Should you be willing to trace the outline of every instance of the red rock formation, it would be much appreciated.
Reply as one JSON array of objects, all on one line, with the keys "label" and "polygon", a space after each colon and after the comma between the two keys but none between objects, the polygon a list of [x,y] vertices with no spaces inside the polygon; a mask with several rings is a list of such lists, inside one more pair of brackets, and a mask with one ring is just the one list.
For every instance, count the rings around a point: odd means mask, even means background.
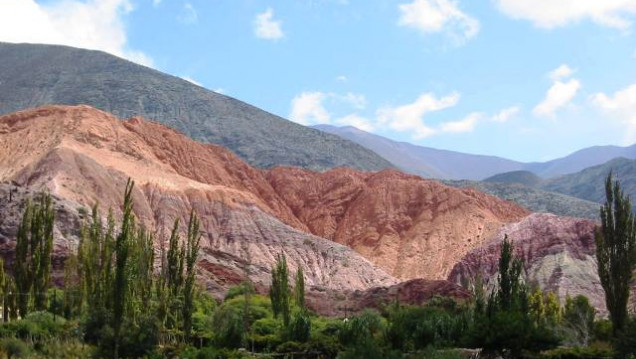
[{"label": "red rock formation", "polygon": [[504,227],[492,242],[466,255],[451,271],[448,280],[455,283],[469,282],[480,276],[492,285],[496,282],[498,261],[504,236],[508,235],[514,245],[515,255],[524,260],[524,268],[527,281],[531,286],[537,285],[545,291],[555,292],[562,300],[567,294],[571,296],[582,294],[588,297],[592,303],[601,313],[605,313],[604,293],[598,277],[595,250],[594,231],[595,223],[589,220],[561,217],[549,214],[533,214],[520,222]]},{"label": "red rock formation", "polygon": [[[23,195],[46,187],[57,199],[61,218],[67,218],[56,229],[56,249],[60,259],[76,239],[70,231],[79,220],[78,207],[89,207],[98,200],[103,208],[120,209],[124,185],[129,176],[137,182],[133,195],[136,214],[145,225],[154,229],[169,227],[175,218],[185,219],[192,208],[201,216],[204,236],[199,267],[201,278],[209,289],[221,295],[226,288],[250,277],[258,288],[265,290],[269,283],[269,271],[278,253],[284,252],[293,270],[300,265],[305,272],[307,285],[316,293],[352,291],[396,285],[397,279],[445,279],[458,261],[463,260],[449,277],[457,284],[483,266],[476,258],[488,263],[482,267],[487,274],[499,252],[491,240],[505,232],[518,239],[520,251],[527,254],[529,269],[542,285],[577,294],[574,290],[598,292],[596,284],[585,287],[585,277],[593,281],[596,272],[590,261],[589,236],[590,224],[584,221],[537,215],[524,219],[529,213],[518,206],[475,191],[450,188],[437,182],[394,171],[365,173],[342,168],[322,173],[289,168],[262,171],[251,168],[222,147],[200,144],[166,127],[137,118],[122,122],[107,113],[84,106],[51,106],[0,117],[0,181],[15,181],[24,187]],[[444,282],[408,282],[395,289],[375,289],[355,298],[365,305],[377,305],[376,299],[396,296],[418,303],[432,293],[448,293],[462,297],[464,293]],[[19,209],[13,206],[0,206],[0,251],[10,251]],[[473,254],[486,243],[480,255]]]},{"label": "red rock formation", "polygon": [[297,217],[314,234],[349,246],[400,279],[424,278],[429,279],[444,279],[456,262],[466,254],[491,239],[503,225],[520,220],[529,213],[515,204],[469,189],[462,190],[448,187],[438,182],[390,170],[373,173],[362,173],[347,169],[340,169],[319,173],[291,168],[275,168],[267,173],[269,181]]},{"label": "red rock formation", "polygon": [[[98,200],[105,213],[107,207],[117,210],[121,207],[123,189],[128,176],[137,181],[133,195],[135,212],[145,226],[155,229],[170,227],[175,218],[185,219],[192,208],[201,216],[203,235],[199,270],[209,289],[220,291],[248,276],[260,287],[269,285],[269,270],[280,252],[285,254],[292,269],[302,265],[308,285],[336,289],[361,289],[396,283],[395,279],[345,246],[305,233],[306,229],[272,188],[261,172],[246,165],[230,152],[220,147],[200,144],[168,128],[136,118],[123,122],[108,114],[86,106],[51,106],[0,117],[0,181],[13,181],[33,190],[46,189],[75,208],[92,206]],[[5,223],[8,228],[17,224]],[[58,237],[57,243],[66,242]]]}]

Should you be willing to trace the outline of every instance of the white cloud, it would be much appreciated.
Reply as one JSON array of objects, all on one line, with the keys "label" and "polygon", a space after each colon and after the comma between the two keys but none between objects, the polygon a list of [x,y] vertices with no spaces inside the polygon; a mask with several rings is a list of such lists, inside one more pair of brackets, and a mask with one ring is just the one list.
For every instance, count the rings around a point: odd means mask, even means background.
[{"label": "white cloud", "polygon": [[355,108],[360,110],[365,108],[367,104],[367,101],[365,96],[361,94],[357,94],[349,92],[343,96],[338,96],[339,99],[349,104]]},{"label": "white cloud", "polygon": [[591,97],[592,103],[598,108],[619,119],[626,129],[625,136],[625,144],[633,144],[636,140],[636,83],[629,86],[616,92],[612,95],[607,95],[603,93],[597,93]]},{"label": "white cloud", "polygon": [[566,25],[584,20],[590,20],[600,25],[610,27],[622,29],[628,29],[632,24],[631,18],[636,14],[636,0],[536,0],[532,1],[524,0],[495,0],[498,7],[502,12],[515,19],[522,19],[531,21],[535,26],[549,29]]},{"label": "white cloud", "polygon": [[196,24],[198,21],[198,13],[194,6],[191,3],[187,2],[183,5],[181,12],[177,17],[177,20],[182,23],[185,24]]},{"label": "white cloud", "polygon": [[348,80],[347,76],[343,75],[339,75],[341,76],[337,76],[336,79],[339,82],[347,82]]},{"label": "white cloud", "polygon": [[368,119],[363,117],[356,114],[351,114],[344,117],[336,119],[334,122],[339,125],[344,126],[352,126],[364,131],[371,132],[375,131],[375,127],[372,122]]},{"label": "white cloud", "polygon": [[37,3],[33,0],[1,0],[0,5],[0,41],[18,43],[22,42],[33,43],[58,44],[104,51],[152,67],[152,59],[142,52],[128,48],[126,30],[122,18],[134,10],[130,0],[90,0],[86,1],[70,0],[49,2],[45,5]]},{"label": "white cloud", "polygon": [[565,64],[552,71],[548,74],[554,84],[550,87],[541,103],[534,107],[533,112],[536,116],[554,116],[556,111],[570,103],[579,91],[581,84],[579,80],[575,79],[571,79],[564,83],[565,78],[570,76],[575,72]]},{"label": "white cloud", "polygon": [[462,12],[458,7],[457,1],[449,0],[414,0],[413,2],[399,5],[398,7],[401,13],[398,23],[399,25],[414,28],[424,33],[436,33],[443,32],[460,44],[473,37],[479,32],[480,26],[478,20]]},{"label": "white cloud", "polygon": [[492,122],[504,123],[515,116],[519,113],[521,109],[517,106],[507,108],[503,109],[496,114],[491,117]]},{"label": "white cloud", "polygon": [[374,118],[364,117],[354,112],[341,117],[335,116],[327,109],[328,106],[346,103],[353,109],[362,109],[361,102],[366,106],[366,100],[363,95],[350,93],[342,95],[317,91],[304,92],[294,97],[291,104],[291,110],[289,118],[293,121],[303,125],[330,124],[341,126],[352,126],[368,132],[373,132],[378,129],[385,130],[391,130],[399,132],[410,132],[413,139],[422,139],[433,135],[472,132],[480,120],[485,116],[481,113],[473,112],[461,120],[444,122],[436,126],[430,126],[424,122],[424,117],[429,114],[455,106],[459,101],[460,95],[455,92],[440,98],[431,93],[423,93],[412,103],[394,107],[387,106],[378,109]]},{"label": "white cloud", "polygon": [[533,113],[538,116],[553,116],[558,109],[568,104],[576,95],[581,86],[580,82],[576,79],[572,79],[566,82],[556,81],[548,91],[543,101],[536,106],[533,110]]},{"label": "white cloud", "polygon": [[152,0],[153,6],[155,6],[156,8],[156,6],[160,5],[160,4],[162,0]]},{"label": "white cloud", "polygon": [[282,22],[273,19],[274,15],[273,9],[269,8],[264,12],[257,15],[254,24],[254,32],[256,37],[269,40],[277,40],[284,37],[284,34],[281,26]]},{"label": "white cloud", "polygon": [[424,123],[424,116],[430,113],[442,110],[454,106],[459,102],[460,96],[457,92],[438,99],[433,93],[426,93],[419,96],[415,102],[396,107],[385,107],[378,109],[377,114],[379,123],[387,126],[393,130],[402,132],[407,131],[411,131],[414,139],[419,139],[431,136],[437,132],[435,129],[429,126]]},{"label": "white cloud", "polygon": [[568,66],[567,64],[563,64],[557,68],[549,73],[548,75],[551,80],[556,81],[568,78],[573,75],[576,71]]},{"label": "white cloud", "polygon": [[480,118],[483,116],[481,113],[472,113],[463,119],[458,121],[445,122],[440,125],[440,131],[447,133],[459,133],[472,132]]},{"label": "white cloud", "polygon": [[327,98],[327,94],[320,92],[303,92],[292,100],[290,119],[293,121],[303,125],[324,124],[329,124],[331,121],[331,116],[324,106],[323,101]]}]

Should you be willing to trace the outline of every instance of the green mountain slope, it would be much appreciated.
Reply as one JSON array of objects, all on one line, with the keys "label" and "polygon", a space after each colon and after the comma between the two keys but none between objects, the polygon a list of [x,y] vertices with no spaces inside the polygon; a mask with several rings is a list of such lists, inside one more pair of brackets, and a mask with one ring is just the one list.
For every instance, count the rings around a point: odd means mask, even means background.
[{"label": "green mountain slope", "polygon": [[548,180],[541,184],[541,188],[551,191],[562,193],[583,199],[600,203],[605,201],[605,190],[604,185],[607,174],[612,171],[616,178],[620,180],[624,191],[632,196],[632,198],[636,198],[636,160],[631,160],[624,158],[617,158],[601,165],[588,168],[576,173]]},{"label": "green mountain slope", "polygon": [[600,204],[566,195],[529,187],[519,183],[502,183],[471,181],[462,180],[464,181],[442,181],[448,185],[464,188],[473,188],[500,198],[512,201],[534,212],[551,213],[563,216],[594,219],[598,219]]},{"label": "green mountain slope", "polygon": [[377,170],[393,166],[388,161],[366,148],[337,136],[299,125],[227,96],[213,92],[189,82],[99,51],[92,51],[62,46],[0,43],[0,115],[47,104],[86,104],[112,113],[120,117],[142,116],[160,122],[180,131],[199,141],[218,144],[228,148],[255,167],[268,168],[280,165],[300,167],[315,170],[322,170],[342,166],[363,170]]},{"label": "green mountain slope", "polygon": [[535,187],[539,185],[542,181],[540,177],[533,173],[528,171],[513,171],[495,175],[488,178],[484,180],[484,182],[499,183],[513,183],[522,184],[531,187]]}]

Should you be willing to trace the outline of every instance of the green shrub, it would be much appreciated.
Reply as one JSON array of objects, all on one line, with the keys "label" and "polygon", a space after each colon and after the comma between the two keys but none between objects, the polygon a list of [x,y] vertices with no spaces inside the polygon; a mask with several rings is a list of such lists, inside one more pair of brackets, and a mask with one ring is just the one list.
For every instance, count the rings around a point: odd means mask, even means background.
[{"label": "green shrub", "polygon": [[32,340],[36,342],[45,341],[55,337],[63,338],[72,336],[71,327],[63,317],[59,316],[55,316],[51,313],[47,312],[31,312],[23,319],[0,324],[0,337],[19,337],[17,338]]},{"label": "green shrub", "polygon": [[544,352],[538,358],[545,359],[563,359],[606,358],[613,357],[616,353],[608,347],[594,347],[581,347],[563,348],[559,348]]},{"label": "green shrub", "polygon": [[16,358],[20,358],[26,356],[29,350],[27,345],[23,341],[16,338],[5,338],[0,341],[0,348],[2,352],[6,354],[8,359]]},{"label": "green shrub", "polygon": [[293,318],[287,330],[288,331],[287,336],[290,340],[301,342],[305,342],[309,340],[311,332],[311,319],[306,312],[298,312]]},{"label": "green shrub", "polygon": [[594,322],[593,335],[594,339],[601,341],[611,341],[613,338],[613,333],[612,324],[610,320],[606,319],[601,319]]},{"label": "green shrub", "polygon": [[38,350],[38,356],[45,358],[68,359],[92,358],[94,354],[94,348],[84,344],[79,341],[65,342],[52,341],[45,344]]},{"label": "green shrub", "polygon": [[236,297],[244,295],[246,293],[254,294],[255,292],[254,288],[252,284],[248,282],[244,282],[236,286],[229,288],[229,289],[225,296],[224,301],[227,301]]},{"label": "green shrub", "polygon": [[[138,320],[134,323],[127,320],[122,326],[121,338],[119,348],[119,356],[123,358],[138,358],[146,356],[154,352],[158,344],[159,336],[159,325],[155,317],[150,316]],[[115,338],[114,331],[109,327],[105,327],[101,334],[101,338],[99,342],[98,354],[103,357],[108,358],[112,357],[115,345]]]}]

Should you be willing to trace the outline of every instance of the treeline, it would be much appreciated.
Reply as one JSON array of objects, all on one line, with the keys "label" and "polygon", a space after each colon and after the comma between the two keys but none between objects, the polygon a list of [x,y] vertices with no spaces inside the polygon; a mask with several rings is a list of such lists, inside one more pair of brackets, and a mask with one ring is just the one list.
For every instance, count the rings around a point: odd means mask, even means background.
[{"label": "treeline", "polygon": [[[50,195],[42,194],[36,202],[28,201],[18,230],[12,276],[0,271],[4,314],[3,337],[12,334],[42,346],[42,339],[73,339],[94,346],[94,355],[105,358],[138,357],[151,354],[159,344],[187,343],[194,339],[193,318],[196,304],[203,306],[212,301],[197,289],[195,279],[200,237],[199,221],[195,213],[191,211],[185,239],[180,238],[180,220],[175,220],[170,237],[167,251],[162,251],[160,258],[155,258],[154,235],[138,223],[133,212],[132,192],[135,184],[129,179],[125,189],[121,222],[118,226],[111,210],[104,225],[98,206],[93,207],[92,214],[83,226],[76,253],[72,253],[65,261],[63,288],[51,288],[51,260],[55,215]],[[50,330],[65,332],[58,338],[50,333],[41,334]],[[15,341],[8,341],[10,347],[19,347]],[[155,260],[160,261],[159,270],[155,270]]]}]

